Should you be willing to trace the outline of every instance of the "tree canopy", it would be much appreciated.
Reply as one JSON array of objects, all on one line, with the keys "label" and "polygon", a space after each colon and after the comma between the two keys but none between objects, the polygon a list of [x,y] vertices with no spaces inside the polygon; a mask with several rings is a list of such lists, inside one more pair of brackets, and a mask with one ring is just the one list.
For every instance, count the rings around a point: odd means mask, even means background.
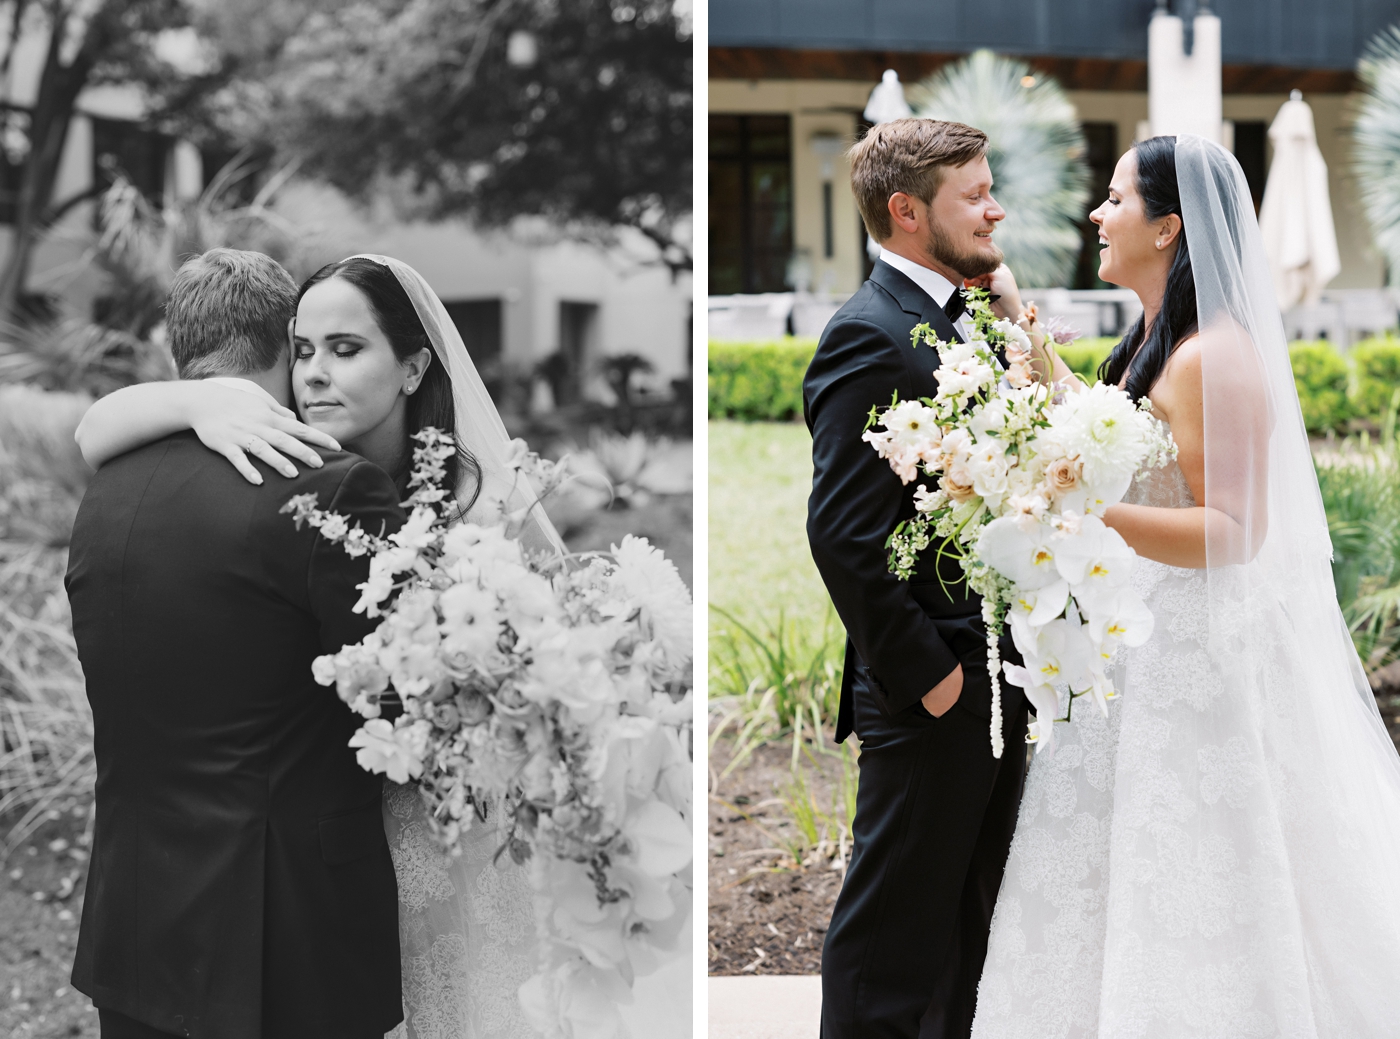
[{"label": "tree canopy", "polygon": [[361,0],[299,9],[303,15],[287,37],[250,40],[237,15],[220,14],[222,38],[243,38],[242,68],[204,109],[239,143],[270,146],[306,174],[323,179],[356,199],[371,200],[389,188],[419,216],[464,216],[483,226],[502,226],[521,216],[538,216],[581,234],[627,226],[646,234],[673,270],[690,268],[692,255],[684,234],[692,203],[692,64],[689,26],[671,0]]}]

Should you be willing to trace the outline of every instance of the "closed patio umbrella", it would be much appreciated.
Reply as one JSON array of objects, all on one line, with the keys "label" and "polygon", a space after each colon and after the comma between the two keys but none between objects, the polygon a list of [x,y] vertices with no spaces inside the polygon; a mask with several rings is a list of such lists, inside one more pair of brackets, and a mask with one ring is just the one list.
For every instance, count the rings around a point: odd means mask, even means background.
[{"label": "closed patio umbrella", "polygon": [[1278,112],[1268,132],[1274,151],[1259,218],[1260,228],[1282,311],[1301,303],[1316,305],[1323,289],[1341,270],[1330,199],[1327,166],[1318,147],[1312,111],[1296,89]]}]

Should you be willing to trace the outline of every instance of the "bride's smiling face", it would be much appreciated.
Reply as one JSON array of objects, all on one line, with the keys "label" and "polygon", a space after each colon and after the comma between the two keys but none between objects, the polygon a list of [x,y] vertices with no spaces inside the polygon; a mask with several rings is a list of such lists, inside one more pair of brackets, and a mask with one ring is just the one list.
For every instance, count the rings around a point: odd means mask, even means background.
[{"label": "bride's smiling face", "polygon": [[1135,151],[1129,150],[1118,161],[1109,188],[1109,198],[1090,214],[1090,220],[1099,227],[1100,257],[1100,277],[1106,282],[1129,288],[1142,287],[1164,277],[1173,257],[1175,233],[1169,233],[1164,238],[1162,220],[1149,221],[1138,186],[1138,169]]},{"label": "bride's smiling face", "polygon": [[345,447],[390,470],[407,445],[406,416],[407,397],[418,388],[431,359],[430,349],[400,360],[380,326],[365,295],[345,278],[332,277],[309,288],[300,300],[293,328],[292,391],[298,411],[307,424],[336,438]]}]

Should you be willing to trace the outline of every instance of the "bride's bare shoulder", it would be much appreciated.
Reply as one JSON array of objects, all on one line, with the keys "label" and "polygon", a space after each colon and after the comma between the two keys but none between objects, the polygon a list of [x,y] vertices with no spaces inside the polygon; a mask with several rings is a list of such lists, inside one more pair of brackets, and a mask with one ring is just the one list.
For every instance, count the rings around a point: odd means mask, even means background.
[{"label": "bride's bare shoulder", "polygon": [[1202,396],[1202,351],[1200,334],[1194,334],[1178,344],[1168,358],[1150,393],[1155,414],[1174,426],[1179,422],[1190,421],[1191,416],[1200,412]]}]

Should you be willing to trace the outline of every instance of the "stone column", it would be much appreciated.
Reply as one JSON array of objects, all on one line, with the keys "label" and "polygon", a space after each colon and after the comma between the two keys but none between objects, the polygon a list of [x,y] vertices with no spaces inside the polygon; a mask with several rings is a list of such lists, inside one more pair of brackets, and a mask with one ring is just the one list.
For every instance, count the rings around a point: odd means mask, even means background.
[{"label": "stone column", "polygon": [[1165,0],[1160,0],[1149,25],[1148,61],[1150,130],[1153,136],[1192,133],[1222,144],[1222,100],[1220,19],[1209,11],[1208,4],[1197,5],[1193,0],[1177,0],[1178,14],[1169,13]]}]

